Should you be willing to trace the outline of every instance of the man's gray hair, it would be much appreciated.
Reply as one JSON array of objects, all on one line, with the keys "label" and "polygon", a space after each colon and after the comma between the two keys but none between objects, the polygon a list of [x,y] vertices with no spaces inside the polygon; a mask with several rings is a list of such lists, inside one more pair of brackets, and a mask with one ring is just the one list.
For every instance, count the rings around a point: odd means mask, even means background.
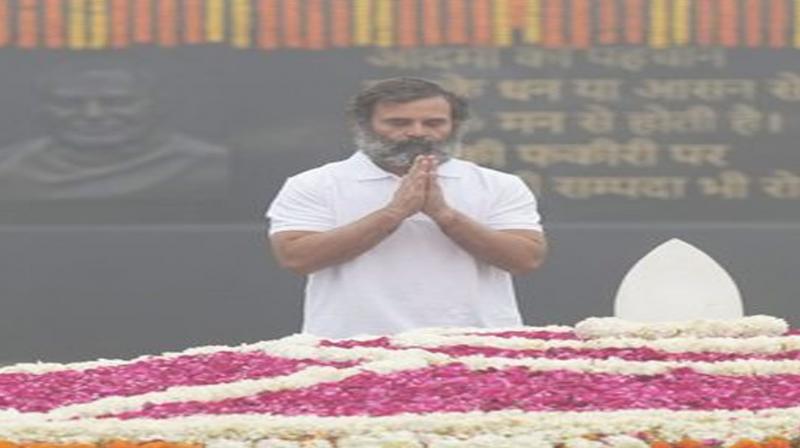
[{"label": "man's gray hair", "polygon": [[448,101],[451,107],[451,118],[456,131],[469,117],[468,105],[466,100],[436,83],[422,78],[404,77],[398,77],[379,81],[364,90],[352,98],[348,108],[349,118],[362,129],[369,128],[373,112],[376,105],[383,102],[396,103],[405,103],[428,98],[441,97]]}]

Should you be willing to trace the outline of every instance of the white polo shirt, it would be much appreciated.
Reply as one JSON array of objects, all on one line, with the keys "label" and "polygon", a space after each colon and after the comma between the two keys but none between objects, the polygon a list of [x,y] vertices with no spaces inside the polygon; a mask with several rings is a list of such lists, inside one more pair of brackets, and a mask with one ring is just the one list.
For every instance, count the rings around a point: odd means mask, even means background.
[{"label": "white polo shirt", "polygon": [[[361,334],[389,334],[427,326],[503,327],[521,325],[511,277],[508,272],[478,260],[449,239],[430,218],[420,212],[407,219],[390,235],[370,250],[349,261],[311,273],[306,284],[303,331],[323,337],[343,338]],[[285,231],[327,231],[355,221],[387,205],[398,187],[401,178],[378,167],[364,153],[356,152],[352,157],[301,173],[288,179],[265,214],[270,219],[270,234]],[[542,231],[535,197],[518,177],[452,158],[437,169],[445,199],[450,206],[492,229],[526,229]]]}]

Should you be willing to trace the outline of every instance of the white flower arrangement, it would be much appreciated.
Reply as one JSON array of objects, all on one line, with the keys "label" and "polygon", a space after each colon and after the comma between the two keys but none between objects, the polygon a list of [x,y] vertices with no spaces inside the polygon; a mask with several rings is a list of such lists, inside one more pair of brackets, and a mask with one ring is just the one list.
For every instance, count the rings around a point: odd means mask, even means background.
[{"label": "white flower arrangement", "polygon": [[[88,419],[71,422],[46,421],[17,423],[0,422],[0,439],[21,441],[52,440],[89,443],[123,437],[133,440],[166,440],[199,442],[215,448],[261,448],[271,443],[280,446],[324,446],[325,440],[349,441],[353,446],[370,441],[401,446],[405,443],[421,442],[454,443],[460,441],[472,443],[452,446],[476,446],[483,441],[526,441],[542,447],[563,444],[575,448],[600,448],[595,442],[608,446],[642,448],[638,439],[627,435],[646,432],[666,441],[678,441],[687,436],[698,439],[717,438],[729,445],[743,438],[757,439],[772,436],[795,438],[800,436],[800,429],[796,423],[800,418],[800,407],[766,412],[732,411],[670,411],[558,412],[529,413],[514,411],[456,413],[410,414],[388,417],[286,417],[247,415],[190,417],[158,421],[143,419],[126,420]],[[303,435],[314,434],[313,440]]]},{"label": "white flower arrangement", "polygon": [[782,319],[769,316],[757,315],[739,319],[723,320],[699,320],[680,322],[634,322],[612,317],[600,318],[589,318],[576,324],[575,331],[579,337],[587,339],[623,337],[647,339],[659,339],[679,337],[718,338],[747,338],[761,336],[780,336],[786,333],[789,327],[787,323]]}]

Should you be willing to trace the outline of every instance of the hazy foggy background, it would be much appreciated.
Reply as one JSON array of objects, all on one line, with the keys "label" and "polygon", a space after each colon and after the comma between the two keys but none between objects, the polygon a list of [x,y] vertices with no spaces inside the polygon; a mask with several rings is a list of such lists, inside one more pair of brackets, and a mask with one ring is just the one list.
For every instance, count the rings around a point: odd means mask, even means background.
[{"label": "hazy foggy background", "polygon": [[[553,64],[538,68],[516,65],[513,47],[500,51],[498,65],[408,68],[379,66],[375,60],[385,57],[375,50],[342,49],[329,52],[249,51],[213,48],[143,49],[67,53],[0,49],[0,363],[42,360],[73,361],[97,358],[124,358],[209,344],[236,344],[285,336],[299,330],[303,279],[278,268],[265,248],[263,211],[287,176],[352,153],[344,113],[346,100],[369,80],[401,75],[482,80],[485,91],[471,102],[482,124],[466,137],[468,143],[492,138],[508,145],[508,160],[496,168],[514,172],[524,170],[535,176],[685,176],[691,186],[699,178],[733,170],[752,176],[752,186],[779,169],[798,171],[797,123],[800,112],[798,104],[761,94],[752,100],[710,103],[721,118],[737,103],[780,114],[781,128],[745,135],[723,126],[710,133],[664,133],[648,136],[660,144],[703,143],[730,145],[729,167],[696,167],[664,162],[649,167],[572,165],[534,166],[513,158],[513,144],[585,142],[597,136],[570,126],[561,134],[538,131],[528,135],[499,128],[495,113],[522,109],[581,111],[589,102],[568,94],[556,103],[537,98],[526,103],[503,98],[496,87],[501,80],[612,78],[627,83],[622,100],[604,104],[618,113],[643,108],[652,102],[630,96],[628,89],[644,78],[741,78],[764,82],[781,72],[798,70],[795,52],[729,50],[722,68],[703,63],[689,69],[649,65],[638,71],[589,63],[585,53],[575,52],[569,68]],[[771,199],[755,189],[745,198],[732,199],[704,196],[693,186],[683,199],[627,198],[609,195],[578,200],[557,195],[551,187],[539,193],[552,255],[537,273],[517,279],[518,296],[527,324],[574,323],[587,317],[612,315],[613,297],[623,276],[638,259],[666,239],[680,237],[709,253],[734,277],[743,293],[746,313],[776,315],[800,326],[797,274],[800,263],[800,198]],[[48,156],[60,150],[58,118],[74,113],[96,114],[107,110],[120,115],[120,122],[80,128],[87,140],[113,137],[148,122],[140,143],[128,146],[153,154],[151,161],[99,154],[89,161]],[[132,73],[146,78],[145,86],[127,89],[125,80],[80,81],[81,68]],[[114,94],[88,106],[70,97],[69,91],[100,95],[105,87]],[[609,137],[624,141],[637,137],[617,124]],[[20,183],[14,176],[30,170],[30,179]],[[55,85],[68,93],[59,97],[48,90]],[[666,104],[685,110],[692,102]],[[70,172],[71,162],[85,168]]]}]

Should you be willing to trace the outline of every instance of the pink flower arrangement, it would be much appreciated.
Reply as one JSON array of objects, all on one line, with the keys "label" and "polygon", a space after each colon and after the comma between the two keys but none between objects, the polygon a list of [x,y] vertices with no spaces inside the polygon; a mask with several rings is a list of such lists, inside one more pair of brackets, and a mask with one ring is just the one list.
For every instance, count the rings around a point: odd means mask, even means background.
[{"label": "pink flower arrangement", "polygon": [[118,366],[101,367],[85,370],[64,370],[40,374],[18,373],[0,374],[0,409],[13,409],[26,412],[44,412],[66,405],[89,402],[112,396],[132,396],[162,390],[175,386],[207,385],[232,382],[249,379],[286,375],[310,366],[327,365],[342,367],[350,366],[355,363],[325,362],[309,359],[300,360],[284,359],[259,352],[222,351],[210,354],[181,356],[173,358],[155,358]]},{"label": "pink flower arrangement", "polygon": [[515,409],[526,411],[608,411],[628,409],[715,410],[761,409],[800,406],[800,375],[772,375],[763,377],[710,375],[698,373],[688,368],[676,369],[665,375],[629,375],[591,374],[560,370],[552,371],[532,371],[521,366],[504,369],[471,370],[460,363],[383,375],[371,372],[365,372],[338,382],[321,384],[306,388],[264,393],[249,397],[210,402],[185,402],[146,406],[142,411],[125,413],[114,416],[120,418],[165,418],[201,414],[231,414],[254,413],[280,415],[350,416],[357,415],[379,416],[413,413],[487,411]]}]

